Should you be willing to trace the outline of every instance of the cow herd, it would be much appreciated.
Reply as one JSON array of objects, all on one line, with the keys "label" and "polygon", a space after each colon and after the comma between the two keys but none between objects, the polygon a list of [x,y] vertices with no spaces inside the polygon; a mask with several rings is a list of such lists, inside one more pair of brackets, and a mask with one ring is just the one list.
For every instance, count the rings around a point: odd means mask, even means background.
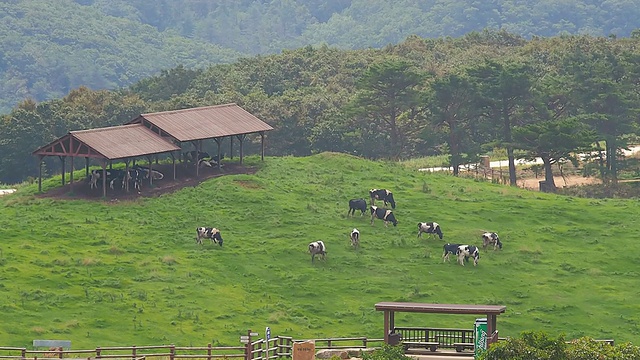
[{"label": "cow herd", "polygon": [[122,189],[134,189],[140,194],[142,181],[152,177],[152,180],[161,180],[165,176],[160,172],[146,167],[135,165],[128,169],[113,169],[99,170],[92,170],[87,179],[91,189],[97,188],[102,184],[103,176],[106,176],[106,183],[109,188],[113,190],[117,188]]},{"label": "cow herd", "polygon": [[[373,225],[375,219],[382,220],[386,227],[390,221],[395,227],[399,223],[392,210],[375,206],[375,200],[383,200],[384,206],[391,205],[392,209],[396,209],[396,203],[392,192],[386,189],[372,189],[369,191],[370,199],[370,205],[362,198],[353,199],[349,200],[349,207],[348,216],[354,216],[358,210],[363,217],[368,208],[371,215],[371,225]],[[449,255],[455,255],[459,264],[463,266],[472,258],[474,266],[478,265],[480,254],[478,247],[474,245],[446,243],[443,247],[443,261],[449,261]],[[442,240],[444,235],[440,225],[436,222],[418,222],[418,229],[417,237],[421,239],[423,232],[431,237],[437,237]],[[481,235],[483,250],[492,245],[493,250],[502,249],[502,244],[497,233],[493,232],[486,232]],[[354,228],[350,235],[351,245],[355,248],[359,247],[360,239],[360,232]],[[323,245],[323,255],[327,252]],[[312,253],[312,263],[313,261],[313,251]]]},{"label": "cow herd", "polygon": [[[374,225],[374,219],[383,220],[386,228],[390,222],[396,227],[398,222],[392,210],[376,206],[374,201],[382,200],[385,205],[390,204],[393,210],[397,206],[392,192],[386,189],[372,189],[369,191],[371,203],[367,204],[366,200],[362,198],[349,200],[349,206],[348,217],[355,216],[356,211],[360,211],[360,216],[364,215],[368,209],[371,216],[371,225]],[[443,262],[450,261],[450,255],[456,255],[458,264],[463,266],[472,258],[474,266],[478,265],[480,254],[479,248],[475,245],[446,243],[443,247]],[[222,246],[223,242],[220,232],[217,228],[207,227],[197,227],[196,232],[196,243],[203,245],[203,239],[210,239],[212,243],[216,243]],[[419,222],[417,238],[421,238],[423,233],[431,237],[437,237],[442,240],[444,235],[440,225],[436,222]],[[308,251],[311,255],[311,262],[314,263],[316,256],[322,260],[326,260],[327,249],[324,241],[314,241],[308,244]],[[486,232],[481,235],[483,249],[486,250],[490,245],[494,250],[502,249],[503,245],[496,232]],[[358,249],[360,245],[360,231],[354,227],[349,234],[350,244],[354,249]]]}]

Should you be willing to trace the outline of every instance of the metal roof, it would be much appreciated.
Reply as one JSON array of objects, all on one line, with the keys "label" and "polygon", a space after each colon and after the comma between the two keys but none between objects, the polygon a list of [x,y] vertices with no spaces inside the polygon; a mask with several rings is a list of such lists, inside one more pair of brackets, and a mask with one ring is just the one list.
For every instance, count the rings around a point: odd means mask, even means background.
[{"label": "metal roof", "polygon": [[146,127],[141,124],[132,124],[112,127],[73,131],[70,132],[71,136],[84,143],[105,157],[110,160],[148,155],[179,150],[180,148],[166,139],[159,136]]},{"label": "metal roof", "polygon": [[148,123],[181,142],[261,132],[273,130],[271,126],[234,103],[228,104],[170,111],[142,114],[128,123]]},{"label": "metal roof", "polygon": [[506,306],[498,305],[475,305],[453,304],[412,303],[405,302],[382,302],[374,304],[377,311],[382,311],[413,312],[424,313],[460,314],[500,314],[506,312]]}]

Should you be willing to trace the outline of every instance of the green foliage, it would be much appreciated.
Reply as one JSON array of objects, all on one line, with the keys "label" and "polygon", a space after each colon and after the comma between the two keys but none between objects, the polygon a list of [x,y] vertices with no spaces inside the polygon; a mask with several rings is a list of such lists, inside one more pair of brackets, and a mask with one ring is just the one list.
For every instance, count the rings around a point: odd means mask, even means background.
[{"label": "green foliage", "polygon": [[556,338],[539,331],[531,332],[523,332],[519,338],[510,338],[492,345],[489,350],[480,356],[480,360],[536,360],[540,359],[559,360],[587,360],[600,359],[604,360],[625,359],[637,359],[640,355],[640,347],[627,343],[615,346],[603,341],[598,341],[588,337],[583,337],[567,342],[562,334]]},{"label": "green foliage", "polygon": [[362,360],[407,360],[413,359],[412,358],[404,354],[404,350],[402,345],[392,346],[385,344],[379,349],[370,353],[366,352],[362,352]]}]

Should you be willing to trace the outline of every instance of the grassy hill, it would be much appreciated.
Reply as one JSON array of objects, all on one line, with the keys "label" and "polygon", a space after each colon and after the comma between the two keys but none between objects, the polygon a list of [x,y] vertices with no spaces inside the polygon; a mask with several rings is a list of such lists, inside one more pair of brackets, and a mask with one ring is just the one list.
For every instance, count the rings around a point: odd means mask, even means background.
[{"label": "grassy hill", "polygon": [[[288,335],[296,338],[365,336],[382,337],[382,314],[373,309],[378,301],[499,304],[507,306],[507,313],[498,317],[500,336],[515,336],[525,330],[543,330],[553,334],[565,333],[569,339],[583,335],[631,342],[639,335],[637,289],[640,206],[634,200],[598,200],[563,197],[407,169],[399,165],[369,161],[345,155],[325,153],[305,158],[267,158],[264,164],[252,157],[247,160],[262,167],[255,175],[224,176],[168,195],[131,202],[110,203],[55,200],[33,196],[34,187],[21,188],[18,193],[0,198],[0,308],[3,313],[0,346],[30,346],[32,338],[69,338],[76,349],[116,345],[175,344],[181,346],[213,344],[235,345],[248,328],[260,331],[270,325],[273,335]],[[442,240],[416,238],[418,221],[439,221],[447,242],[479,244],[481,231],[498,231],[504,244],[504,250],[482,252],[478,268],[441,261]],[[348,198],[366,197],[370,188],[390,188],[396,197],[398,226],[385,228],[380,221],[371,226],[368,217],[347,218]],[[397,326],[472,327],[475,316],[396,315]],[[214,226],[221,229],[225,247],[208,243],[195,245],[195,227]],[[311,264],[306,244],[322,239],[328,247],[327,261]],[[353,226],[361,230],[361,250],[355,251],[349,247],[348,235]],[[58,179],[50,179],[45,186],[53,186]]]}]

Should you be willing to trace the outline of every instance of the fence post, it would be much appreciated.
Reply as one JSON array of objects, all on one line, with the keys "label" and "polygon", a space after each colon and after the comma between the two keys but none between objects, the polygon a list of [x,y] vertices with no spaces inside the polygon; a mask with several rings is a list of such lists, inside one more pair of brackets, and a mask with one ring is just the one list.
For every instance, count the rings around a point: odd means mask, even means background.
[{"label": "fence post", "polygon": [[21,349],[21,355],[23,359],[26,357],[26,348],[22,348],[24,349]]},{"label": "fence post", "polygon": [[135,360],[136,356],[136,347],[134,344],[132,347],[132,359]]},{"label": "fence post", "polygon": [[174,360],[175,358],[176,353],[175,346],[176,345],[172,344],[170,346],[170,360]]},{"label": "fence post", "polygon": [[252,344],[251,335],[251,331],[250,329],[247,331],[248,341],[245,346],[245,360],[251,360],[252,358]]},{"label": "fence post", "polygon": [[210,343],[208,344],[207,355],[207,359],[210,360],[212,359],[212,344]]},{"label": "fence post", "polygon": [[98,347],[96,349],[96,358],[99,358],[97,359],[101,358],[101,349],[102,348]]}]

